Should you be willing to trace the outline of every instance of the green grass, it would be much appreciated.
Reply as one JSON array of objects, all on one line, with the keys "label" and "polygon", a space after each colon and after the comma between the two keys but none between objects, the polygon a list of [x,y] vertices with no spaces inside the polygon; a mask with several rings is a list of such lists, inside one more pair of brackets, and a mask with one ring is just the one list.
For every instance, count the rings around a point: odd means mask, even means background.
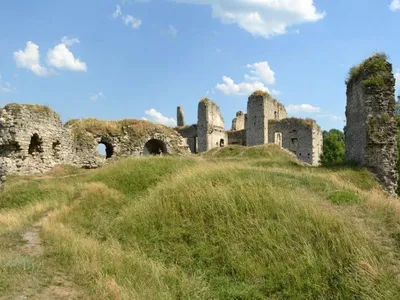
[{"label": "green grass", "polygon": [[[400,251],[400,207],[397,201],[389,201],[367,170],[344,167],[331,169],[304,167],[292,156],[273,146],[250,147],[230,146],[210,151],[194,158],[162,157],[122,160],[96,171],[58,170],[51,176],[11,178],[0,198],[9,200],[1,202],[0,223],[0,295],[15,297],[28,282],[38,298],[51,282],[52,273],[62,272],[73,283],[83,299],[398,299],[400,284],[398,280]],[[21,235],[46,213],[50,213],[41,230],[43,254],[37,257],[19,250],[22,244]]]}]

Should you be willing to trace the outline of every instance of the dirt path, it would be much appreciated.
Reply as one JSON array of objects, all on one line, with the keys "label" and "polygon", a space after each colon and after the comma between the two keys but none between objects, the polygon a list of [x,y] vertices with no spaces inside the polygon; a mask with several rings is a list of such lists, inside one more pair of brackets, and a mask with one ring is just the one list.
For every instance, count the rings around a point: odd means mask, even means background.
[{"label": "dirt path", "polygon": [[[29,281],[24,283],[24,284],[21,288],[22,292],[16,296],[10,296],[0,297],[0,300],[9,300],[13,299],[18,300],[67,300],[82,299],[82,298],[77,290],[76,286],[66,275],[61,272],[56,272],[51,274],[51,278],[47,281],[43,288],[43,283],[35,284],[30,284]],[[41,260],[44,251],[42,241],[40,234],[42,228],[48,218],[46,214],[43,218],[23,233],[22,238],[25,243],[18,251],[19,253],[30,256],[37,260]]]}]

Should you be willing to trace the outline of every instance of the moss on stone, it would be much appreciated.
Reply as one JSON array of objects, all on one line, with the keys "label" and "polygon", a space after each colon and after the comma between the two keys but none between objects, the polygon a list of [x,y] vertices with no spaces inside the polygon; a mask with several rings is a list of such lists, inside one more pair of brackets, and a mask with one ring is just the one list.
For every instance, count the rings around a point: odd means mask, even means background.
[{"label": "moss on stone", "polygon": [[367,134],[369,141],[378,144],[383,144],[391,142],[391,138],[392,133],[386,129],[395,126],[396,121],[394,117],[390,117],[390,115],[386,113],[383,114],[375,117],[370,117],[367,123]]},{"label": "moss on stone", "polygon": [[359,80],[363,74],[367,77],[362,83],[367,87],[382,87],[386,86],[389,82],[391,77],[393,76],[391,70],[390,66],[387,62],[387,55],[383,53],[377,53],[370,57],[360,64],[351,68],[347,77],[346,84]]}]

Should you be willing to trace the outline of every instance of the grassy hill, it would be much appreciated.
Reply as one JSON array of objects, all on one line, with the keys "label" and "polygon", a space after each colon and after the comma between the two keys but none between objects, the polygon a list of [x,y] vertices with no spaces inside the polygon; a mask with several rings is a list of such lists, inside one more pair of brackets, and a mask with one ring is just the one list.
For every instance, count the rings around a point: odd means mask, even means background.
[{"label": "grassy hill", "polygon": [[30,299],[398,299],[400,292],[400,204],[396,199],[388,200],[368,172],[362,169],[329,169],[305,167],[290,155],[273,145],[247,148],[231,146],[211,151],[200,156],[187,158],[177,157],[129,158],[95,171],[78,170],[71,167],[57,167],[49,173],[34,177],[10,177],[0,196],[0,299],[15,299],[24,295]]}]

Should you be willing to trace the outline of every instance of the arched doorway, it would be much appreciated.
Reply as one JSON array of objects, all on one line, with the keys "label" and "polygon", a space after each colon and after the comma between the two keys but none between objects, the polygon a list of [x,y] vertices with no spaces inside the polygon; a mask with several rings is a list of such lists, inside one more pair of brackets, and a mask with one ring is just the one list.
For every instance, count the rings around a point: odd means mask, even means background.
[{"label": "arched doorway", "polygon": [[37,155],[43,152],[43,142],[42,140],[37,133],[34,133],[31,138],[28,150],[28,153],[33,156]]},{"label": "arched doorway", "polygon": [[145,144],[143,154],[145,156],[152,155],[156,155],[167,154],[167,147],[165,143],[165,142],[162,141],[157,139],[151,139]]},{"label": "arched doorway", "polygon": [[224,139],[220,139],[219,147],[220,145],[220,147],[224,147],[225,146],[225,142]]},{"label": "arched doorway", "polygon": [[113,145],[111,143],[103,141],[100,141],[98,145],[97,150],[99,154],[106,157],[106,159],[108,159],[112,157],[114,153]]}]

